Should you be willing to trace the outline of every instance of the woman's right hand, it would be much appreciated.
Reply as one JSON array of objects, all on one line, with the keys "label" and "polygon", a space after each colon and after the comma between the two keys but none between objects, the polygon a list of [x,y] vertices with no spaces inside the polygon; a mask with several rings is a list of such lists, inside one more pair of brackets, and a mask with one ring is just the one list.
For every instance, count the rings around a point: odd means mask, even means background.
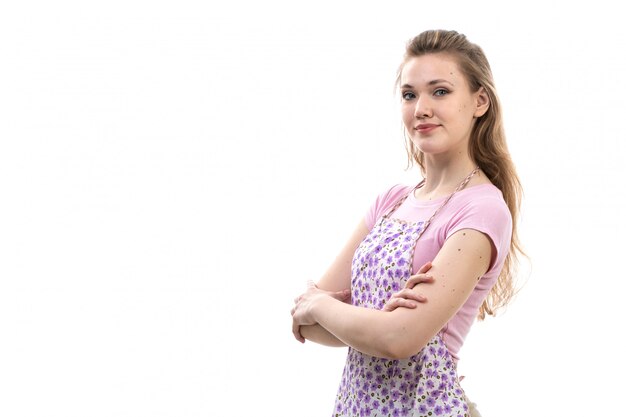
[{"label": "woman's right hand", "polygon": [[310,314],[311,307],[319,297],[329,296],[343,302],[345,302],[350,299],[350,289],[345,289],[338,292],[321,290],[317,286],[313,281],[307,281],[307,290],[302,294],[294,299],[294,306],[291,311],[292,319],[292,332],[295,338],[302,343],[304,343],[305,339],[300,332],[300,326],[305,325],[312,325],[316,324],[315,321],[311,321]]},{"label": "woman's right hand", "polygon": [[416,274],[411,276],[405,285],[404,289],[396,293],[394,293],[381,310],[390,312],[400,307],[411,308],[416,308],[418,304],[416,303],[422,303],[427,301],[426,297],[414,291],[414,287],[422,283],[432,283],[434,278],[426,273],[432,266],[432,262],[428,262],[420,268]]}]

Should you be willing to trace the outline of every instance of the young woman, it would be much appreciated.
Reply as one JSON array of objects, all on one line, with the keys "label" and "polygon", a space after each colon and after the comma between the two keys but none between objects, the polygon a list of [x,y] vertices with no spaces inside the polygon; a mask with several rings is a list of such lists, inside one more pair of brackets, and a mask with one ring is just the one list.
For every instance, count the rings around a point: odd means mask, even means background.
[{"label": "young woman", "polygon": [[408,154],[420,166],[424,179],[415,186],[395,186],[380,194],[335,261],[317,284],[310,283],[306,291],[296,299],[292,311],[294,336],[302,342],[306,339],[330,346],[349,346],[348,356],[336,400],[333,416],[469,416],[469,407],[456,372],[458,353],[475,318],[483,318],[508,302],[511,297],[514,260],[519,250],[516,228],[521,192],[521,187],[506,145],[500,107],[489,64],[482,50],[457,32],[437,30],[422,33],[409,41],[397,80],[402,102],[402,117],[406,131]]}]

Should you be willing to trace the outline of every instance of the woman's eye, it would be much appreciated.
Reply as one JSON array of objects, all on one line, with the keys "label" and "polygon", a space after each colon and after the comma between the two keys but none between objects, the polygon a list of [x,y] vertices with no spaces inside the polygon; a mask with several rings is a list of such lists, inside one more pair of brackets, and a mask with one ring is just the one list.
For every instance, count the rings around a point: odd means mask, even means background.
[{"label": "woman's eye", "polygon": [[402,93],[402,98],[405,100],[410,100],[416,97],[415,96],[412,92],[410,92],[407,91]]},{"label": "woman's eye", "polygon": [[437,96],[443,96],[449,93],[448,92],[446,89],[438,89],[434,91],[434,95]]}]

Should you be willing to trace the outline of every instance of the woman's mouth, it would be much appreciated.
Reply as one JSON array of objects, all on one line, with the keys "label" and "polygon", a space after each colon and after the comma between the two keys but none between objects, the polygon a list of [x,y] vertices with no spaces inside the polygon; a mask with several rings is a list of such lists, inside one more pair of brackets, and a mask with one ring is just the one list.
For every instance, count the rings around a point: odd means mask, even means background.
[{"label": "woman's mouth", "polygon": [[440,126],[436,124],[419,124],[421,125],[416,126],[415,130],[420,133],[428,133]]}]

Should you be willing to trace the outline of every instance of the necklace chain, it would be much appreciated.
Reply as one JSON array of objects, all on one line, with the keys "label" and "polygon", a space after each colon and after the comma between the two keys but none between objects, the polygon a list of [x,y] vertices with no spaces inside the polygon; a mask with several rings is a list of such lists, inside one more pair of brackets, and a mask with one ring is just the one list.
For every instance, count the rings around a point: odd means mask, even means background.
[{"label": "necklace chain", "polygon": [[[427,221],[426,221],[416,237],[415,242],[418,240],[434,218],[439,212],[449,201],[455,194],[465,188],[471,179],[481,168],[477,167],[472,171],[466,177],[456,188],[444,201],[435,211]],[[410,193],[404,197],[397,202],[392,209],[387,214],[383,216],[383,220],[389,217],[406,199]],[[425,180],[424,180],[411,190],[411,194],[418,188],[424,184]]]},{"label": "necklace chain", "polygon": [[429,225],[438,212],[444,207],[455,194],[465,188],[471,179],[480,169],[479,167],[476,167],[457,187],[450,195],[448,195],[444,202],[438,207],[432,215],[427,221],[424,225],[418,236],[416,240],[418,239]]}]

